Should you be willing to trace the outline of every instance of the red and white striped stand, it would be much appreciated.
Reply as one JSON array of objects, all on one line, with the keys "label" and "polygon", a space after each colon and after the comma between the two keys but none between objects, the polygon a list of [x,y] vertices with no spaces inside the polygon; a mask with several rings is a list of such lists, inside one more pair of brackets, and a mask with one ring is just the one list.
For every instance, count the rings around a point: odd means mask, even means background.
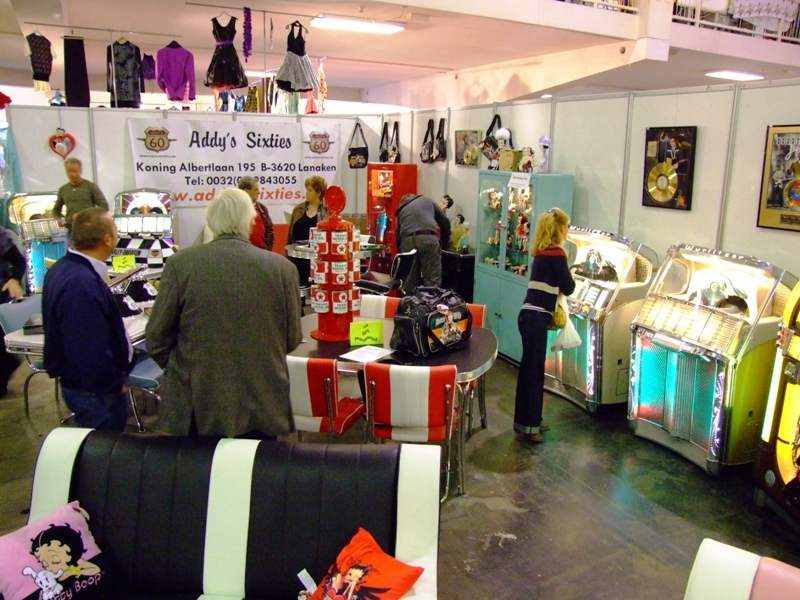
[{"label": "red and white striped stand", "polygon": [[360,280],[359,238],[351,222],[341,219],[340,214],[346,204],[346,197],[341,187],[333,186],[325,191],[324,202],[328,216],[311,230],[310,237],[314,255],[311,261],[311,269],[313,284],[311,288],[311,307],[318,315],[318,328],[310,334],[316,339],[323,341],[349,341],[349,329],[354,317],[360,310],[360,290],[354,287],[354,282]]}]

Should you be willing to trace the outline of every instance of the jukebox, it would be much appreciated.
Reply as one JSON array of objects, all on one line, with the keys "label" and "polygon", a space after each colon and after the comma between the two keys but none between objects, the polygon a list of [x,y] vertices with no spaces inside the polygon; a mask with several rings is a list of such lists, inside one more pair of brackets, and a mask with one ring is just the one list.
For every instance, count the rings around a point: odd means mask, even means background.
[{"label": "jukebox", "polygon": [[756,497],[757,501],[767,495],[772,506],[777,506],[780,512],[788,514],[795,523],[800,525],[800,480],[798,476],[800,469],[800,285],[797,285],[785,306],[778,341],[779,347],[775,361],[761,436],[756,472],[756,482],[760,490]]},{"label": "jukebox", "polygon": [[654,251],[645,246],[603,231],[571,226],[565,248],[572,261],[571,271],[577,285],[568,301],[573,322],[582,340],[580,347],[548,355],[546,366],[546,389],[563,397],[594,413],[601,405],[626,403],[628,399],[629,367],[630,355],[629,330],[630,324],[641,306],[657,268],[657,257]]},{"label": "jukebox", "polygon": [[108,262],[112,272],[117,274],[138,268],[137,272],[114,289],[115,293],[126,297],[139,308],[150,308],[155,300],[159,281],[165,261],[176,251],[174,246],[171,207],[171,194],[165,191],[144,188],[118,193],[115,199],[115,221],[119,236],[118,245]]},{"label": "jukebox", "polygon": [[766,262],[753,258],[684,244],[671,247],[632,326],[629,420],[636,434],[669,447],[714,475],[725,467],[754,461],[758,436],[761,429],[775,355],[775,334],[796,277]]},{"label": "jukebox", "polygon": [[43,192],[17,194],[11,200],[9,214],[11,222],[17,226],[24,248],[27,265],[27,289],[33,293],[41,293],[47,268],[67,253],[67,233],[58,220],[52,217],[52,211],[57,199],[57,192]]}]

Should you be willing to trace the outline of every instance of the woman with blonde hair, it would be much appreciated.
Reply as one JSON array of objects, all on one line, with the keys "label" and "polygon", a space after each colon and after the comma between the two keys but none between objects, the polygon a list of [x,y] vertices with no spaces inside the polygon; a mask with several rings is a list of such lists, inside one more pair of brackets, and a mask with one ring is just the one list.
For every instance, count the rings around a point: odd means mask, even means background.
[{"label": "woman with blonde hair", "polygon": [[518,326],[522,337],[523,354],[517,380],[514,426],[515,431],[531,443],[543,442],[542,432],[549,428],[542,421],[543,395],[545,361],[547,353],[547,333],[556,305],[559,294],[570,295],[574,290],[575,284],[569,269],[566,254],[562,246],[566,240],[570,219],[566,213],[557,207],[540,215],[537,223],[532,251],[534,258],[530,269],[531,277],[524,303],[518,317]]}]

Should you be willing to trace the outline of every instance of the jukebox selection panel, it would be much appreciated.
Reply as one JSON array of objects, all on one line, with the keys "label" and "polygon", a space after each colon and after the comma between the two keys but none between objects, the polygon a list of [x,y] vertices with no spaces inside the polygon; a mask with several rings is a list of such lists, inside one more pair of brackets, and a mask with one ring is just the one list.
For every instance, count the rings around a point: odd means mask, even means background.
[{"label": "jukebox selection panel", "polygon": [[580,277],[575,277],[576,287],[574,292],[570,297],[570,301],[574,312],[588,311],[593,308],[597,310],[602,310],[607,306],[616,286],[608,282],[596,282]]}]

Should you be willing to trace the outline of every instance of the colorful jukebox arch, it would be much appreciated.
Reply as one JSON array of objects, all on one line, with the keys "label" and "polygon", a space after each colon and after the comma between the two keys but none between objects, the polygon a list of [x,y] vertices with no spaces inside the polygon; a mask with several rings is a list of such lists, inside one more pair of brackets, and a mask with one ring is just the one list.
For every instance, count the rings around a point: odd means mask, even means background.
[{"label": "colorful jukebox arch", "polygon": [[47,267],[66,254],[67,232],[51,214],[57,200],[57,192],[24,193],[13,196],[9,205],[10,222],[17,226],[25,250],[27,265],[27,289],[34,294],[41,292]]}]

